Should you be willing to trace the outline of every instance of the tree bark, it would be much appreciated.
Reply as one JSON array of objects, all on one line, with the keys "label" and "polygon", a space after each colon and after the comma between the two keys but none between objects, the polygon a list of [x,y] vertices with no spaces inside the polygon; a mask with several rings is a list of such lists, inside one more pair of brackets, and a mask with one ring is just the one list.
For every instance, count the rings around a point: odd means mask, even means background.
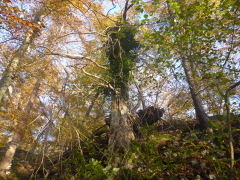
[{"label": "tree bark", "polygon": [[37,24],[35,28],[37,28],[35,30],[29,29],[24,41],[23,41],[21,45],[16,52],[8,66],[6,68],[3,76],[1,80],[0,81],[0,102],[6,93],[9,86],[10,88],[13,84],[15,78],[15,74],[17,70],[19,63],[22,59],[24,59],[25,54],[30,51],[30,46],[34,39],[35,38],[38,36],[38,32],[37,29],[39,29],[40,25],[46,10],[46,6],[42,6],[42,7],[37,13],[33,21],[34,22]]},{"label": "tree bark", "polygon": [[[20,133],[20,131],[24,130],[19,127],[13,127],[17,129],[17,132],[16,130],[12,130],[12,131],[10,134],[8,141],[6,145],[7,150],[5,156],[0,164],[0,175],[4,175],[9,173],[10,167],[11,169],[12,160],[16,151],[16,149],[20,141],[22,136]],[[36,83],[31,95],[30,96],[29,101],[26,107],[26,110],[23,116],[22,121],[25,127],[26,127],[27,123],[28,122],[26,122],[29,115],[29,113],[32,108],[38,90],[40,86],[40,77],[39,79]],[[15,123],[15,126],[17,126],[17,123]]]},{"label": "tree bark", "polygon": [[50,133],[51,127],[53,123],[52,124],[53,120],[53,116],[52,111],[51,109],[51,115],[49,125],[46,129],[45,131],[45,135],[43,140],[41,149],[40,154],[43,154],[44,155],[46,151],[47,140]]},{"label": "tree bark", "polygon": [[232,169],[233,171],[234,161],[234,152],[233,143],[233,139],[231,131],[231,123],[230,110],[231,108],[229,98],[229,91],[226,91],[225,98],[225,103],[227,114],[228,129],[229,135],[229,139],[227,140],[229,140],[228,144],[229,142],[230,154],[230,175],[229,179],[232,180],[233,178]]},{"label": "tree bark", "polygon": [[130,148],[130,144],[131,140],[135,139],[132,129],[128,123],[127,121],[128,115],[128,110],[126,102],[123,99],[120,95],[121,94],[113,94],[112,97],[111,117],[110,130],[109,147],[112,151],[110,152],[113,152],[115,150],[119,150],[121,151],[127,149],[125,150],[129,150]]},{"label": "tree bark", "polygon": [[133,107],[131,111],[131,113],[134,117],[135,115],[137,110],[140,106],[142,101],[141,102],[141,98],[139,94],[138,95],[138,100],[136,106]]},{"label": "tree bark", "polygon": [[144,110],[146,107],[144,98],[143,94],[143,90],[141,89],[143,89],[142,85],[143,86],[141,81],[141,83],[139,86],[135,80],[135,84],[138,90],[138,92],[142,102],[142,106]]},{"label": "tree bark", "polygon": [[52,120],[51,118],[49,121],[45,126],[38,134],[35,138],[34,140],[32,149],[28,152],[30,152],[30,157],[27,159],[30,161],[34,159],[35,150],[37,146],[40,139],[45,132],[46,130],[47,132],[49,128],[50,130],[53,121]]},{"label": "tree bark", "polygon": [[[187,62],[184,53],[180,53],[180,56],[182,60],[182,64],[187,80],[194,105],[195,109],[196,116],[199,121],[202,128],[207,129],[208,127],[208,121],[209,119],[206,113],[205,112],[201,102],[201,100],[198,94],[197,87],[196,83],[193,77],[196,76],[196,71],[194,72],[193,70],[191,73],[191,67],[192,69],[194,68],[194,64],[190,64],[190,62]],[[167,3],[168,10],[171,20],[174,21],[174,14],[175,13],[171,12],[171,8],[169,3]],[[177,46],[182,47],[182,46],[179,42]],[[177,31],[173,31],[177,34],[175,35],[179,35]]]},{"label": "tree bark", "polygon": [[183,57],[182,59],[182,63],[187,80],[189,87],[192,98],[194,105],[197,119],[198,119],[202,128],[207,129],[208,127],[208,121],[209,119],[207,115],[204,110],[203,106],[201,102],[201,100],[198,94],[197,88],[195,84],[195,82],[193,78],[190,70],[190,66],[189,62],[187,62]]},{"label": "tree bark", "polygon": [[97,92],[94,97],[91,103],[91,104],[88,109],[85,116],[83,121],[82,124],[81,130],[82,132],[85,128],[86,123],[89,116],[91,112],[96,100],[99,98],[100,94],[100,92]]},{"label": "tree bark", "polygon": [[240,81],[238,81],[238,82],[231,86],[230,87],[226,92],[224,96],[226,109],[227,113],[228,130],[229,134],[229,140],[230,156],[230,161],[231,159],[230,166],[230,175],[229,179],[231,180],[234,179],[233,174],[234,160],[234,154],[233,139],[231,129],[232,131],[231,126],[231,117],[230,115],[231,107],[229,98],[231,90],[232,90],[238,86],[240,85]]}]

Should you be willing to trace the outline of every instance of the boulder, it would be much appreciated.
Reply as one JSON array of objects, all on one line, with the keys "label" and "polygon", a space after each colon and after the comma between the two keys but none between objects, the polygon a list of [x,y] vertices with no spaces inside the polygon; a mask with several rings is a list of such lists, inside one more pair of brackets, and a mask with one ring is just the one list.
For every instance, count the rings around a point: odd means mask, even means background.
[{"label": "boulder", "polygon": [[[146,123],[147,124],[150,126],[159,121],[161,117],[162,117],[164,112],[165,112],[163,108],[158,108],[151,106],[148,107],[144,109],[138,111],[136,116],[134,115],[128,115],[128,122],[133,128],[134,133],[136,137],[140,137],[141,135],[140,130],[139,132],[139,127],[145,127]],[[110,128],[111,116],[111,115],[105,118],[105,122]]]},{"label": "boulder", "polygon": [[165,112],[163,108],[158,108],[151,106],[150,106],[146,108],[137,112],[137,116],[132,123],[133,127],[133,131],[134,131],[136,137],[140,137],[141,135],[141,131],[140,133],[139,127],[145,127],[146,123],[147,124],[150,126],[159,121],[161,117],[162,117],[164,112]]}]

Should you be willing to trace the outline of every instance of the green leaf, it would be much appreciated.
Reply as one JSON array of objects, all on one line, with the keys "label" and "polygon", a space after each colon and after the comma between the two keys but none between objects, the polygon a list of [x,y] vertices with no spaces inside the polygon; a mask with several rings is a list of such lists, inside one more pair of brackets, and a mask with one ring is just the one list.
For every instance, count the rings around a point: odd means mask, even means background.
[{"label": "green leaf", "polygon": [[192,152],[188,149],[186,152],[187,155],[190,155],[191,153]]},{"label": "green leaf", "polygon": [[129,159],[128,162],[131,163],[134,161],[131,159]]},{"label": "green leaf", "polygon": [[107,171],[111,169],[112,166],[111,165],[107,165],[109,166],[105,166],[107,167],[105,168]]},{"label": "green leaf", "polygon": [[148,129],[153,130],[154,128],[154,126],[148,126]]},{"label": "green leaf", "polygon": [[180,149],[177,150],[180,152],[185,152],[185,150],[180,148]]},{"label": "green leaf", "polygon": [[113,172],[118,172],[120,168],[113,168]]},{"label": "green leaf", "polygon": [[221,72],[216,72],[216,77],[217,79],[221,77],[222,77],[223,73]]},{"label": "green leaf", "polygon": [[140,11],[142,8],[139,6],[135,8],[136,11]]},{"label": "green leaf", "polygon": [[141,20],[141,24],[145,24],[146,22],[146,20]]},{"label": "green leaf", "polygon": [[73,154],[71,155],[77,156],[78,155],[78,151],[77,150],[73,150],[71,153]]}]

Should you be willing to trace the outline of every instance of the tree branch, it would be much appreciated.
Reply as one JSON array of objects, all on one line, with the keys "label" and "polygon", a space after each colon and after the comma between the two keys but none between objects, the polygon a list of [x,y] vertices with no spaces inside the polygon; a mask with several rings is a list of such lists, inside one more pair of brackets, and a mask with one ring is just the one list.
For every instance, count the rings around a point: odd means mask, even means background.
[{"label": "tree branch", "polygon": [[227,89],[228,92],[240,85],[240,81],[238,81],[238,82],[231,86],[230,86],[228,90]]},{"label": "tree branch", "polygon": [[46,46],[45,48],[46,48],[52,53],[49,55],[56,55],[72,59],[84,59],[91,62],[97,66],[103,69],[108,69],[102,65],[99,64],[93,60],[91,58],[80,55],[75,55],[69,54],[59,53],[50,51],[50,48],[49,50]]},{"label": "tree branch", "polygon": [[119,94],[119,92],[114,89],[114,88],[109,82],[102,78],[98,76],[91,74],[87,72],[82,68],[81,69],[84,73],[85,74],[92,77],[99,79],[107,84],[108,87],[117,94]]}]

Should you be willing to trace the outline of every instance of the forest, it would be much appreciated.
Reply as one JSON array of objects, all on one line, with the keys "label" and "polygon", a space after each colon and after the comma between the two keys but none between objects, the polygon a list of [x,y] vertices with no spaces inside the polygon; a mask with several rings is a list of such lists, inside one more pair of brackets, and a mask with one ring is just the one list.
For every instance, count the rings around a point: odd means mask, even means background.
[{"label": "forest", "polygon": [[7,180],[43,180],[164,180],[240,180],[240,28],[240,0],[32,0],[1,0],[0,7],[0,179]]}]

